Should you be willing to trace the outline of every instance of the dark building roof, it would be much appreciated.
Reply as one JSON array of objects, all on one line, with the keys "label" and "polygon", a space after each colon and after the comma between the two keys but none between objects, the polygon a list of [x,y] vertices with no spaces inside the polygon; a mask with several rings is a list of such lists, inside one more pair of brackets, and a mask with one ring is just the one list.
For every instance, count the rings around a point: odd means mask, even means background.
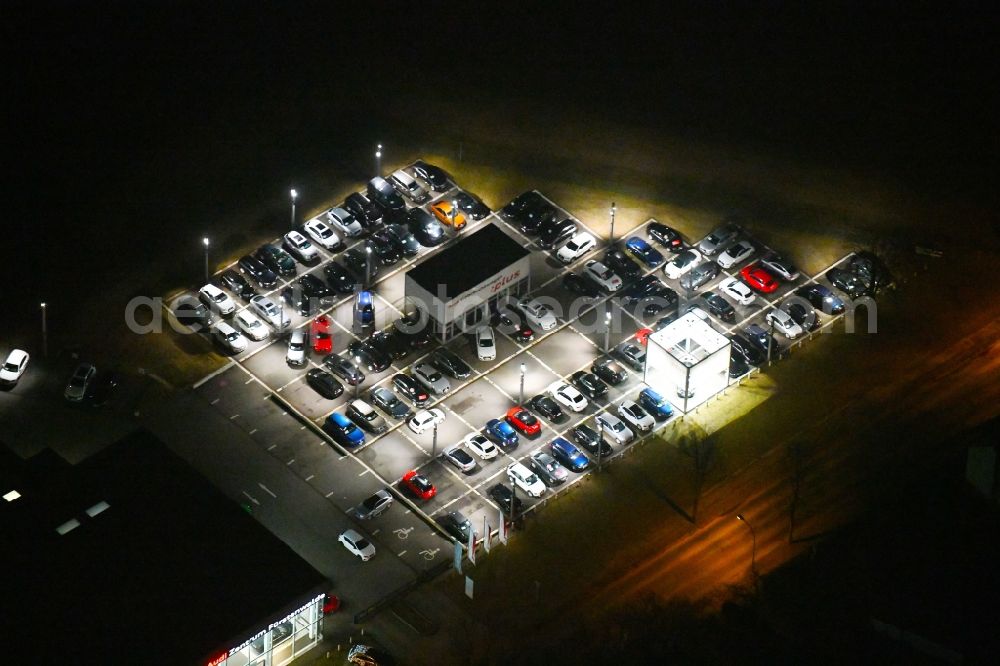
[{"label": "dark building roof", "polygon": [[[0,558],[4,581],[4,612],[0,618],[0,634],[5,637],[3,662],[14,664],[201,664],[285,615],[328,588],[324,577],[148,433],[137,432],[76,466],[54,464],[46,456],[40,470],[33,459],[3,479],[22,495],[10,502],[0,501],[0,528],[5,536]],[[73,519],[80,524],[61,536],[56,529]]]},{"label": "dark building roof", "polygon": [[438,285],[444,285],[446,299],[451,300],[478,285],[527,255],[528,251],[494,224],[490,223],[410,270],[407,275],[423,288],[435,296],[438,292]]}]

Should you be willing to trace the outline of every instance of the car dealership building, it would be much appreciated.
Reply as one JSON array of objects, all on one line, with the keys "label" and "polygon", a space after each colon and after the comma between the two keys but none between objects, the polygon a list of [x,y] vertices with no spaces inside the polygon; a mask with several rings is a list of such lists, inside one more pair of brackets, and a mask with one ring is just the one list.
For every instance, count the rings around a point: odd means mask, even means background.
[{"label": "car dealership building", "polygon": [[465,332],[471,332],[484,321],[488,322],[491,311],[496,310],[498,305],[509,298],[526,294],[530,288],[529,252],[492,222],[408,271],[405,277],[405,296],[407,310],[415,308],[426,314],[436,339],[445,342]]},{"label": "car dealership building", "polygon": [[682,413],[688,413],[727,387],[729,382],[730,340],[694,313],[686,313],[664,328],[649,335],[647,341],[644,382],[679,408]]}]

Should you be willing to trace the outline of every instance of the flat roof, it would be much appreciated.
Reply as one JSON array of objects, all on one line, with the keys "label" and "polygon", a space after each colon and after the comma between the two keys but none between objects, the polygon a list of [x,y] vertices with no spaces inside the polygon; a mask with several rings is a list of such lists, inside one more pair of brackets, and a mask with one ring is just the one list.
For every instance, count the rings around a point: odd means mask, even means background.
[{"label": "flat roof", "polygon": [[86,663],[197,664],[248,637],[329,588],[325,578],[150,434],[140,430],[77,465],[54,465],[47,454],[40,470],[31,459],[4,482],[17,488],[20,498],[0,502],[0,521],[5,537],[0,553],[6,610],[0,623],[0,633],[7,638],[2,649],[7,663],[57,664],[82,655]]},{"label": "flat roof", "polygon": [[493,223],[489,224],[430,258],[407,272],[407,276],[431,294],[437,296],[439,285],[444,285],[445,298],[450,301],[482,283],[530,253]]},{"label": "flat roof", "polygon": [[687,313],[662,329],[653,333],[649,336],[656,344],[665,349],[677,360],[688,367],[692,367],[729,344],[729,340],[701,318],[693,313]]}]

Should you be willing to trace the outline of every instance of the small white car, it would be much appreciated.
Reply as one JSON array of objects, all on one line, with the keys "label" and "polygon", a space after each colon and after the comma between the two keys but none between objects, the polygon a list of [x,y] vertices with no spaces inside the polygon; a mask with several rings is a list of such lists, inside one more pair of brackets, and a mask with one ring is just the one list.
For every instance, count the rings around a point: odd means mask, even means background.
[{"label": "small white car", "polygon": [[557,381],[550,385],[547,390],[554,400],[570,410],[577,413],[582,412],[586,407],[588,403],[587,399],[577,389],[566,383],[561,381]]},{"label": "small white car", "polygon": [[537,475],[520,462],[513,462],[506,469],[508,479],[519,488],[531,497],[537,498],[544,494],[546,489],[545,485]]},{"label": "small white car", "polygon": [[771,254],[760,261],[763,266],[786,281],[792,281],[797,280],[800,274],[797,268],[791,262],[777,254]]},{"label": "small white car", "polygon": [[464,473],[470,473],[476,469],[476,463],[474,459],[466,450],[459,445],[455,445],[445,450],[442,456],[450,463]]},{"label": "small white car", "polygon": [[290,325],[290,319],[283,309],[278,306],[275,302],[266,296],[259,295],[253,297],[250,302],[251,309],[265,321],[277,330],[282,330],[286,328]]},{"label": "small white car", "polygon": [[596,246],[596,239],[590,234],[586,232],[580,232],[571,237],[556,253],[557,259],[565,264],[571,263],[588,252]]},{"label": "small white car", "polygon": [[318,250],[303,234],[293,230],[285,234],[284,239],[284,244],[287,250],[302,262],[309,263],[316,260],[319,256]]},{"label": "small white car", "polygon": [[427,193],[416,181],[412,176],[402,169],[399,169],[391,174],[389,179],[393,186],[402,194],[415,203],[420,204],[427,201],[428,197]]},{"label": "small white car", "polygon": [[286,361],[290,366],[299,367],[305,365],[306,361],[306,333],[301,329],[297,329],[290,334],[286,354]]},{"label": "small white car", "polygon": [[595,420],[601,431],[610,436],[619,445],[627,443],[633,439],[634,435],[630,429],[626,427],[622,420],[614,415],[606,412],[596,415]]},{"label": "small white car", "polygon": [[495,336],[492,328],[488,326],[481,326],[476,331],[475,340],[477,356],[480,361],[490,361],[495,360],[496,356]]},{"label": "small white car", "polygon": [[550,330],[556,327],[558,322],[548,306],[531,297],[524,297],[518,303],[519,306],[529,323],[534,327],[544,331]]},{"label": "small white car", "polygon": [[339,207],[335,207],[326,212],[327,219],[331,226],[346,236],[351,238],[359,236],[363,233],[363,227],[351,213],[344,209]]},{"label": "small white car", "polygon": [[236,304],[226,293],[216,286],[212,284],[205,284],[199,291],[199,298],[205,305],[224,316],[232,314],[236,309]]},{"label": "small white car", "polygon": [[611,292],[615,292],[621,289],[623,283],[621,278],[601,262],[594,260],[590,260],[585,263],[584,268],[584,273],[606,291]]},{"label": "small white car", "polygon": [[488,460],[499,456],[499,449],[490,440],[480,433],[472,433],[463,438],[463,443],[480,458],[484,460]]},{"label": "small white car", "polygon": [[267,338],[269,334],[268,329],[260,319],[248,310],[241,310],[234,318],[234,322],[237,328],[252,340],[257,341],[263,340]]},{"label": "small white car", "polygon": [[772,326],[788,339],[794,339],[803,334],[801,326],[785,311],[780,309],[771,309],[765,316],[765,321]]},{"label": "small white car", "polygon": [[8,355],[2,366],[0,366],[0,384],[12,385],[17,383],[26,370],[30,358],[28,353],[19,349],[14,349]]},{"label": "small white car", "polygon": [[226,322],[219,322],[212,330],[214,338],[230,353],[241,353],[247,349],[248,343],[246,337],[232,326]]},{"label": "small white car", "polygon": [[730,277],[725,279],[719,284],[718,289],[720,293],[731,298],[741,305],[745,306],[750,304],[754,301],[756,297],[752,289],[745,283],[734,277]]},{"label": "small white car", "polygon": [[315,243],[328,250],[336,250],[340,248],[342,244],[340,237],[325,223],[318,219],[313,219],[306,222],[303,227],[306,233]]},{"label": "small white car", "polygon": [[353,529],[349,529],[340,534],[338,539],[350,553],[358,557],[363,561],[369,561],[375,554],[375,547],[371,542]]},{"label": "small white car", "polygon": [[428,363],[419,363],[414,367],[413,372],[416,377],[431,390],[434,394],[439,396],[449,392],[451,388],[449,380],[436,368]]},{"label": "small white car", "polygon": [[407,423],[409,429],[418,435],[429,429],[433,429],[434,425],[442,423],[445,419],[445,415],[442,410],[435,408],[424,410],[418,411]]},{"label": "small white car", "polygon": [[755,249],[747,240],[742,240],[732,245],[717,258],[717,262],[722,268],[727,269],[745,260],[754,254]]},{"label": "small white car", "polygon": [[655,419],[638,405],[634,401],[625,399],[618,406],[618,413],[625,422],[642,432],[649,432],[655,425]]},{"label": "small white car", "polygon": [[673,260],[667,263],[664,268],[664,272],[667,277],[673,279],[678,279],[700,263],[702,258],[700,253],[692,247],[676,254]]}]

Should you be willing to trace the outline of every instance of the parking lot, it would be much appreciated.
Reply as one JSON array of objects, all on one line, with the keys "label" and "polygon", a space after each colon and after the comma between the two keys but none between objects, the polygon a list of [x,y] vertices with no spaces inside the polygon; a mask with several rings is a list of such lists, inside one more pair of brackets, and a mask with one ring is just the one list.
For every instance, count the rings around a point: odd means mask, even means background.
[{"label": "parking lot", "polygon": [[[320,432],[327,416],[377,386],[390,388],[393,374],[408,373],[434,349],[412,351],[380,373],[368,373],[363,383],[333,400],[324,399],[304,381],[308,369],[323,368],[322,359],[311,352],[306,367],[293,368],[285,362],[287,333],[254,343],[233,358],[235,363],[197,385],[197,393],[247,432],[252,439],[349,516],[361,501],[383,487],[391,488],[400,502],[381,516],[359,523],[361,531],[372,536],[378,550],[394,554],[418,570],[427,569],[450,557],[452,547],[441,532],[430,528],[451,511],[461,511],[481,534],[485,522],[497,529],[500,509],[488,493],[497,482],[509,486],[505,467],[516,461],[527,464],[530,454],[545,449],[556,435],[573,441],[570,430],[584,421],[596,429],[592,417],[605,411],[614,413],[622,400],[636,400],[643,385],[642,373],[629,369],[627,378],[578,413],[567,410],[558,424],[540,416],[542,432],[532,439],[521,435],[519,445],[489,460],[476,459],[476,468],[464,474],[439,455],[471,433],[481,432],[489,419],[501,419],[522,397],[526,401],[579,370],[585,370],[620,342],[635,339],[636,332],[652,325],[672,309],[646,315],[641,307],[623,305],[618,294],[582,299],[564,286],[561,279],[569,270],[579,273],[586,261],[604,256],[608,240],[595,233],[596,247],[566,266],[502,215],[494,212],[480,221],[469,221],[464,236],[491,222],[530,251],[531,295],[553,303],[559,325],[548,331],[535,330],[532,340],[520,343],[498,330],[496,360],[480,361],[471,340],[463,335],[445,345],[473,368],[469,379],[451,379],[451,390],[442,397],[432,395],[425,408],[436,407],[446,414],[435,435],[429,430],[417,435],[403,421],[386,416],[390,429],[381,435],[366,434],[364,444],[348,452]],[[752,323],[769,330],[765,316],[804,285],[816,283],[832,288],[823,276],[829,268],[813,276],[802,274],[780,281],[773,293],[757,293],[747,306],[728,298],[736,313],[728,322],[708,313],[712,326],[727,335],[744,331]],[[404,313],[403,276],[408,268],[455,242],[451,240],[436,248],[421,248],[417,256],[383,269],[374,281],[376,330],[388,327]],[[700,294],[713,290],[770,251],[744,230],[727,244],[748,239],[755,251],[694,290],[686,290],[659,267],[642,267],[642,275],[656,274],[680,296],[679,309],[701,301]],[[353,297],[347,294],[323,310],[334,320],[333,352],[342,352],[358,337],[353,328]],[[409,470],[417,470],[434,484],[437,494],[427,501],[411,496],[398,480]],[[518,491],[527,512],[576,483],[596,466],[581,473],[569,472],[567,481],[533,499]],[[840,316],[819,312],[813,330],[791,341],[775,334],[781,347],[797,344],[830,326]],[[310,266],[298,265],[299,272],[323,276],[323,267],[339,255],[319,248],[321,259]],[[289,331],[308,326],[311,319],[285,309],[293,319]],[[648,434],[636,432],[636,437],[624,446],[612,442],[613,458]],[[645,239],[652,218],[617,241],[636,236]],[[580,230],[588,230],[585,223],[552,202],[561,217],[574,220]],[[435,194],[423,207],[454,196],[453,188]],[[275,296],[291,282],[283,278],[269,294]],[[774,346],[771,357],[777,360],[783,350]],[[652,433],[659,431],[669,421],[659,421]],[[684,238],[686,247],[699,239]],[[365,242],[356,238],[347,248]],[[611,326],[602,325],[609,313]],[[667,263],[673,257],[663,248]]]}]

